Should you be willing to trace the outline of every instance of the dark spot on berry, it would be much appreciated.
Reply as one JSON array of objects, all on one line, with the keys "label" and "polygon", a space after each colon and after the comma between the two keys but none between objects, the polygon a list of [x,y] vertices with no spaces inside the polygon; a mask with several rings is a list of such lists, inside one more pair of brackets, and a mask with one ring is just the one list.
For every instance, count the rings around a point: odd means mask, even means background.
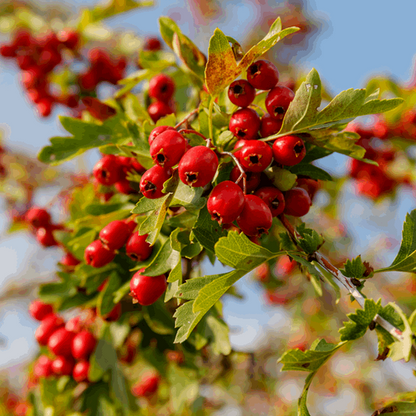
[{"label": "dark spot on berry", "polygon": [[299,142],[294,146],[294,150],[296,154],[299,154],[303,151],[304,147],[303,143]]}]

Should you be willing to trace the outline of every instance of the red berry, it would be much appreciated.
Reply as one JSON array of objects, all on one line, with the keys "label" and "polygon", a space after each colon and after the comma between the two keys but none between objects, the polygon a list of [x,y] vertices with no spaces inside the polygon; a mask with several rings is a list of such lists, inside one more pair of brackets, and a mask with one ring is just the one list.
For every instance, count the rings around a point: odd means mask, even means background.
[{"label": "red berry", "polygon": [[127,195],[138,192],[133,188],[131,187],[130,182],[130,181],[126,179],[123,179],[115,183],[115,185],[114,185],[117,191],[122,194]]},{"label": "red berry", "polygon": [[74,333],[67,330],[63,327],[64,328],[57,329],[49,338],[48,343],[48,347],[52,353],[58,356],[70,357],[72,353],[71,352],[71,347],[72,341],[74,337]]},{"label": "red berry", "polygon": [[60,103],[68,107],[69,108],[76,108],[78,105],[79,100],[79,96],[76,94],[68,94],[70,95],[63,96],[59,98]]},{"label": "red berry", "polygon": [[45,209],[37,207],[32,207],[26,212],[25,216],[25,220],[34,227],[37,228],[44,227],[48,227],[50,224],[51,217],[50,215]]},{"label": "red berry", "polygon": [[166,130],[166,131],[158,135],[152,142],[150,146],[150,154],[154,162],[160,166],[167,168],[172,167],[178,163],[185,152],[187,143],[183,136],[174,130]]},{"label": "red berry", "polygon": [[48,357],[45,355],[41,355],[37,360],[34,366],[33,372],[34,374],[37,378],[46,378],[52,375],[52,360]]},{"label": "red berry", "polygon": [[154,372],[146,372],[142,377],[139,383],[138,383],[132,387],[132,394],[136,397],[148,397],[154,394],[158,389],[160,379],[159,375]]},{"label": "red berry", "polygon": [[156,302],[162,295],[166,291],[167,284],[165,275],[153,276],[154,277],[142,275],[145,269],[143,268],[134,274],[130,282],[130,293],[133,298],[138,301],[141,305],[145,306],[150,305]]},{"label": "red berry", "polygon": [[56,330],[64,325],[64,322],[62,318],[54,314],[48,314],[41,322],[41,323],[35,332],[35,337],[40,345],[47,345],[49,338]]},{"label": "red berry", "polygon": [[128,239],[130,235],[130,230],[126,223],[119,220],[115,220],[110,223],[101,230],[99,234],[99,237],[104,246],[108,249],[112,251],[117,250],[124,246]]},{"label": "red berry", "polygon": [[16,50],[14,46],[12,45],[10,45],[4,44],[0,46],[0,55],[4,57],[5,58],[12,58],[16,57]]},{"label": "red berry", "polygon": [[74,366],[73,370],[72,375],[74,379],[77,383],[80,383],[84,381],[89,381],[88,378],[88,374],[90,366],[90,363],[87,361],[80,361]]},{"label": "red berry", "polygon": [[53,309],[51,305],[50,304],[46,304],[39,300],[35,300],[30,304],[29,308],[29,312],[31,316],[35,319],[39,321],[41,321],[47,316],[52,313],[53,313]]},{"label": "red berry", "polygon": [[85,106],[87,111],[95,118],[101,121],[104,121],[113,116],[118,112],[114,108],[108,105],[93,97],[82,97],[82,102]]},{"label": "red berry", "polygon": [[240,107],[246,107],[250,105],[254,100],[256,93],[254,88],[248,81],[244,80],[237,80],[232,83],[229,87],[228,92],[228,96],[231,102],[236,105]]},{"label": "red berry", "polygon": [[[301,178],[297,177],[297,183],[296,187],[302,188],[306,190],[308,193],[312,201],[315,194],[319,188],[320,186],[318,181],[310,178]],[[356,159],[351,159],[354,160]]]},{"label": "red berry", "polygon": [[20,69],[24,71],[25,71],[36,65],[36,63],[32,55],[24,54],[17,56],[17,63]]},{"label": "red berry", "polygon": [[58,244],[53,235],[52,228],[53,227],[50,227],[46,228],[42,227],[37,229],[36,234],[36,238],[39,243],[44,247],[48,247],[57,246]]},{"label": "red berry", "polygon": [[75,335],[72,341],[72,345],[71,349],[73,357],[78,360],[88,359],[94,350],[97,342],[93,334],[88,331],[84,330]]},{"label": "red berry", "polygon": [[57,36],[58,36],[58,40],[64,44],[68,49],[75,50],[78,45],[79,41],[79,35],[75,30],[71,29],[64,29],[59,32]]},{"label": "red berry", "polygon": [[155,127],[150,134],[148,140],[150,146],[154,140],[162,133],[168,130],[176,130],[172,127],[168,126],[157,126],[159,127]]},{"label": "red berry", "polygon": [[260,198],[254,195],[245,195],[245,203],[241,214],[237,219],[237,224],[245,235],[256,237],[266,233],[271,228],[273,219],[272,214],[267,204]]},{"label": "red berry", "polygon": [[241,149],[239,156],[239,160],[244,169],[248,171],[255,172],[262,172],[269,166],[273,159],[273,153],[271,147],[267,143],[260,141],[254,140],[250,140],[245,143]]},{"label": "red berry", "polygon": [[73,358],[64,356],[58,356],[52,363],[52,371],[57,375],[71,375],[74,367],[75,362],[74,362]]},{"label": "red berry", "polygon": [[44,33],[37,37],[37,40],[40,46],[44,49],[54,49],[54,50],[58,49],[60,43],[58,39],[56,34],[54,32],[50,31],[51,32]]},{"label": "red berry", "polygon": [[82,329],[83,327],[83,323],[80,316],[75,316],[67,321],[65,325],[65,329],[68,331],[75,333],[79,333]]},{"label": "red berry", "polygon": [[268,61],[264,60],[259,60],[252,64],[251,64],[247,70],[247,80],[254,88],[262,90],[267,90],[273,88],[278,83],[279,79],[279,73],[275,65]]},{"label": "red berry", "polygon": [[123,221],[128,225],[130,232],[131,233],[133,233],[137,225],[137,223],[133,220],[135,219],[129,219],[129,218]]},{"label": "red berry", "polygon": [[106,186],[110,186],[122,179],[122,169],[117,157],[114,155],[105,155],[100,161],[96,163],[93,169],[93,174],[97,181],[101,184]]},{"label": "red berry", "polygon": [[260,133],[263,138],[270,136],[277,133],[281,128],[282,124],[282,120],[277,120],[271,117],[270,114],[266,113],[262,118],[261,120]]},{"label": "red berry", "polygon": [[110,312],[106,315],[102,317],[105,320],[109,322],[113,322],[117,321],[120,317],[122,312],[121,303],[118,303],[112,310],[111,312]]},{"label": "red berry", "polygon": [[149,83],[149,96],[157,100],[158,101],[165,102],[169,101],[172,97],[174,93],[175,89],[175,85],[173,80],[171,77],[164,74],[159,74],[151,79]]},{"label": "red berry", "polygon": [[139,235],[139,231],[132,233],[128,240],[126,244],[126,253],[132,260],[137,261],[143,261],[147,259],[152,255],[153,247],[148,243],[146,241],[148,234],[143,235]]},{"label": "red berry", "polygon": [[45,74],[49,73],[50,72],[58,65],[62,62],[62,57],[60,53],[61,52],[56,51],[56,50],[44,49],[39,56],[37,64],[39,69]]},{"label": "red berry", "polygon": [[306,149],[304,143],[302,139],[296,136],[289,135],[281,137],[275,140],[273,144],[273,155],[276,162],[283,165],[290,166],[296,165],[302,161],[306,154]]},{"label": "red berry", "polygon": [[[246,192],[248,193],[252,192],[257,189],[260,184],[261,178],[261,173],[257,172],[246,172]],[[230,175],[230,179],[234,182],[236,182],[240,176],[241,174],[240,170],[236,165],[232,170]],[[241,179],[238,183],[237,185],[242,189],[243,189],[243,180]]]},{"label": "red berry", "polygon": [[53,100],[49,97],[44,98],[40,99],[36,106],[37,111],[41,117],[48,117],[51,113],[52,112]]},{"label": "red berry", "polygon": [[208,211],[211,215],[212,219],[217,221],[221,224],[229,224],[236,220],[243,208],[245,199],[244,200],[244,195],[240,187],[231,181],[225,181],[218,184],[212,191],[208,199],[207,206]]},{"label": "red berry", "polygon": [[283,194],[280,190],[274,187],[263,187],[259,189],[253,194],[262,199],[269,207],[273,217],[280,215],[284,210],[285,206],[285,202]]},{"label": "red berry", "polygon": [[229,124],[229,129],[234,135],[240,139],[251,140],[256,139],[258,135],[258,131],[260,127],[260,118],[257,112],[250,108],[244,108],[237,111],[231,116]]},{"label": "red berry", "polygon": [[60,261],[60,263],[68,268],[72,268],[80,264],[80,261],[71,254],[72,253],[67,252],[62,258]]},{"label": "red berry", "polygon": [[162,46],[160,41],[158,38],[152,37],[150,38],[146,38],[144,44],[143,48],[144,50],[153,51],[158,51],[160,50]]},{"label": "red berry", "polygon": [[93,267],[98,268],[102,267],[110,263],[114,258],[116,254],[112,251],[106,249],[100,240],[95,240],[90,244],[86,247],[85,251],[84,256],[86,263]]},{"label": "red berry", "polygon": [[281,256],[283,257],[279,257],[278,261],[276,263],[275,269],[275,273],[279,276],[286,276],[290,275],[295,268],[297,263],[295,262],[297,261],[292,261],[290,257],[288,256]]},{"label": "red berry", "polygon": [[83,90],[90,91],[96,88],[96,87],[100,81],[96,72],[92,67],[88,71],[80,75],[78,79],[78,82],[80,86]]},{"label": "red berry", "polygon": [[161,118],[167,115],[174,113],[174,110],[170,105],[160,101],[153,102],[155,103],[150,104],[147,110],[151,118],[155,123]]},{"label": "red berry", "polygon": [[25,89],[35,88],[39,81],[42,75],[40,70],[37,68],[29,68],[29,69],[22,72],[21,72],[20,76],[22,84],[23,85]]},{"label": "red berry", "polygon": [[172,172],[170,168],[164,168],[160,166],[156,165],[151,168],[144,173],[141,179],[140,184],[140,191],[146,198],[151,199],[156,199],[161,197],[165,195],[162,190],[165,182],[172,176]]},{"label": "red berry", "polygon": [[295,95],[293,91],[283,86],[277,86],[271,90],[270,90],[266,98],[265,103],[267,110],[271,116],[273,118],[277,120],[283,120],[287,110],[292,100],[294,99]]},{"label": "red berry", "polygon": [[301,188],[295,187],[285,193],[285,206],[284,213],[288,215],[299,217],[306,215],[309,211],[310,207],[312,204],[310,197],[308,193],[305,189]]},{"label": "red berry", "polygon": [[179,163],[178,171],[180,180],[185,184],[194,187],[202,187],[211,182],[215,175],[218,165],[218,158],[214,151],[204,146],[196,146],[187,151]]}]

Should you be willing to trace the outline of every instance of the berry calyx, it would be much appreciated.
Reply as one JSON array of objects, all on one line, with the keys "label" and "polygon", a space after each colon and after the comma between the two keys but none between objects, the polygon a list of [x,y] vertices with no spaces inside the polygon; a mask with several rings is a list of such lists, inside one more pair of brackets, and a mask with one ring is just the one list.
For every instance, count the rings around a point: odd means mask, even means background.
[{"label": "berry calyx", "polygon": [[104,247],[104,246],[100,240],[95,240],[85,248],[84,257],[87,264],[91,265],[92,267],[99,268],[104,266],[111,262],[115,256],[115,252],[111,251]]},{"label": "berry calyx", "polygon": [[157,126],[159,127],[155,127],[151,132],[148,139],[149,145],[151,145],[154,140],[162,133],[168,130],[172,130],[176,131],[173,127],[169,126]]},{"label": "berry calyx", "polygon": [[[256,190],[260,184],[261,178],[261,173],[257,172],[246,172],[246,193],[250,193]],[[241,174],[240,170],[236,165],[232,170],[230,175],[230,179],[234,182],[236,182],[240,176]],[[243,188],[243,180],[241,179],[237,184],[242,190]]]},{"label": "berry calyx", "polygon": [[274,187],[263,187],[258,189],[254,194],[262,199],[268,206],[271,212],[273,217],[280,215],[284,211],[285,205],[285,201],[283,193],[278,189]]},{"label": "berry calyx", "polygon": [[25,220],[31,225],[36,228],[44,227],[48,227],[50,225],[51,217],[50,215],[45,209],[37,207],[32,207],[26,212],[25,216]]},{"label": "berry calyx", "polygon": [[175,90],[175,85],[173,80],[170,76],[163,74],[159,74],[151,79],[149,83],[149,96],[163,102],[168,101],[172,98]]},{"label": "berry calyx", "polygon": [[75,335],[72,341],[71,349],[72,355],[75,359],[79,360],[88,359],[94,350],[96,345],[96,339],[92,333],[88,331],[84,330]]},{"label": "berry calyx", "polygon": [[31,316],[35,319],[39,321],[41,321],[47,316],[52,313],[53,313],[53,309],[51,305],[43,303],[43,302],[39,300],[35,300],[30,304],[29,308],[29,312]]},{"label": "berry calyx", "polygon": [[105,248],[111,251],[117,250],[123,247],[130,235],[130,229],[124,221],[117,220],[111,222],[100,231],[99,237]]},{"label": "berry calyx", "polygon": [[55,374],[60,376],[63,375],[71,375],[74,367],[75,362],[74,361],[71,357],[63,356],[59,356],[51,363],[52,370]]},{"label": "berry calyx", "polygon": [[56,330],[49,338],[48,343],[48,347],[52,353],[58,356],[70,357],[72,353],[71,352],[71,345],[75,334],[62,327],[62,328]]},{"label": "berry calyx", "polygon": [[259,127],[260,129],[260,118],[257,112],[250,108],[244,108],[237,111],[231,116],[229,124],[229,129],[238,139],[252,140],[257,138]]},{"label": "berry calyx", "polygon": [[144,306],[150,305],[156,302],[162,295],[166,291],[167,284],[165,275],[153,276],[146,276],[142,274],[146,269],[142,268],[134,274],[130,282],[130,293],[133,298],[140,304]]},{"label": "berry calyx", "polygon": [[267,204],[260,198],[254,195],[245,195],[245,201],[243,209],[240,215],[237,219],[237,224],[245,235],[253,237],[258,237],[267,232],[271,228],[273,219],[272,214]]},{"label": "berry calyx", "polygon": [[302,139],[296,136],[290,135],[278,138],[274,141],[273,146],[273,155],[276,162],[283,165],[290,166],[294,166],[302,161],[306,154],[306,150],[305,145]]},{"label": "berry calyx", "polygon": [[271,147],[267,143],[260,141],[254,140],[250,140],[245,143],[242,147],[239,154],[239,160],[241,164],[246,171],[255,172],[262,172],[269,166],[272,161],[273,157],[273,153]]},{"label": "berry calyx", "polygon": [[202,187],[208,184],[214,178],[218,165],[218,158],[214,151],[204,146],[195,146],[188,150],[180,160],[178,170],[180,180],[186,185],[194,187]]},{"label": "berry calyx", "polygon": [[161,197],[165,195],[163,192],[163,186],[166,181],[172,176],[172,172],[170,168],[166,168],[156,165],[151,168],[144,173],[141,179],[140,184],[140,191],[146,198],[151,199],[156,199]]},{"label": "berry calyx", "polygon": [[208,211],[211,215],[212,219],[217,221],[221,224],[229,224],[236,220],[243,208],[245,199],[244,200],[244,195],[240,187],[232,181],[225,181],[218,184],[212,191],[208,199],[207,206]]},{"label": "berry calyx", "polygon": [[268,90],[274,87],[278,83],[279,79],[279,73],[275,65],[268,61],[264,60],[259,60],[251,64],[247,70],[247,80],[254,88],[262,90]]},{"label": "berry calyx", "polygon": [[228,91],[228,96],[231,102],[236,105],[240,107],[246,107],[250,105],[254,100],[256,94],[255,89],[248,81],[244,80],[237,80],[230,84]]},{"label": "berry calyx", "polygon": [[106,155],[98,162],[96,164],[93,169],[93,174],[97,181],[101,184],[106,186],[110,186],[122,179],[121,170],[121,166],[118,159],[115,155]]},{"label": "berry calyx", "polygon": [[294,92],[288,88],[283,86],[277,86],[271,90],[270,90],[266,98],[265,103],[267,110],[271,117],[277,120],[283,120],[287,110],[291,102],[295,96]]},{"label": "berry calyx", "polygon": [[64,325],[64,322],[62,318],[52,313],[46,316],[41,322],[41,323],[35,332],[35,337],[40,345],[47,345],[50,336],[58,329]]},{"label": "berry calyx", "polygon": [[291,215],[296,217],[300,217],[306,215],[309,211],[310,207],[312,204],[310,197],[308,193],[305,189],[301,188],[295,187],[285,193],[285,205],[284,214]]},{"label": "berry calyx", "polygon": [[74,366],[72,374],[73,377],[76,382],[79,383],[86,381],[90,381],[88,379],[88,374],[90,366],[90,363],[87,361],[80,361]]},{"label": "berry calyx", "polygon": [[167,168],[172,167],[178,163],[185,152],[187,143],[184,137],[179,133],[174,130],[166,130],[154,139],[150,147],[150,154],[154,162],[158,165]]},{"label": "berry calyx", "polygon": [[126,253],[132,260],[137,261],[143,261],[147,259],[152,255],[153,247],[148,243],[146,241],[148,234],[143,235],[139,235],[138,231],[131,234],[126,244]]},{"label": "berry calyx", "polygon": [[269,113],[267,113],[261,118],[260,133],[261,137],[264,138],[272,135],[278,133],[281,128],[282,124],[283,121],[274,119]]}]

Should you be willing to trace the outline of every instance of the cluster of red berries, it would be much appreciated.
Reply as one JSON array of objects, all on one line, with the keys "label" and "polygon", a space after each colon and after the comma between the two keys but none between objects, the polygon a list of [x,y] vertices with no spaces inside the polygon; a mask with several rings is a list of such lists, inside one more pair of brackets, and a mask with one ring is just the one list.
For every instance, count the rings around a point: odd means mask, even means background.
[{"label": "cluster of red berries", "polygon": [[55,375],[59,376],[64,375],[72,375],[75,381],[80,382],[88,381],[88,373],[90,365],[89,358],[93,352],[97,342],[95,336],[88,330],[84,328],[77,316],[65,323],[62,317],[54,313],[51,305],[45,304],[38,300],[30,304],[29,311],[32,317],[41,322],[34,335],[41,346],[48,346],[50,353],[54,355],[53,359],[45,355],[41,355],[36,362],[34,368],[34,375],[37,379],[49,377]]},{"label": "cluster of red berries", "polygon": [[175,85],[173,79],[167,75],[163,74],[159,74],[151,79],[149,82],[148,94],[154,101],[149,105],[147,110],[151,118],[155,123],[161,118],[167,115],[175,112],[173,97],[175,90]]},{"label": "cluster of red berries", "polygon": [[4,147],[0,145],[0,179],[1,179],[7,176],[7,172],[6,168],[3,162],[3,156],[5,153],[5,149]]},{"label": "cluster of red berries", "polygon": [[62,52],[65,50],[76,51],[79,45],[79,36],[76,31],[69,29],[65,29],[58,33],[50,32],[43,33],[35,37],[25,30],[21,30],[16,32],[12,41],[10,44],[3,44],[0,48],[0,53],[3,57],[8,58],[15,59],[19,67],[22,71],[21,76],[21,82],[26,91],[28,97],[36,106],[38,113],[43,117],[47,117],[51,112],[54,104],[58,103],[73,109],[78,105],[78,96],[74,94],[57,96],[52,93],[48,77],[51,72],[63,61]]},{"label": "cluster of red berries", "polygon": [[[128,173],[131,172],[143,173],[146,169],[133,157],[129,157],[110,155],[104,155],[96,164],[93,169],[94,178],[97,184],[107,187],[114,186],[118,192],[127,195],[136,192],[132,187],[127,177]],[[107,201],[113,194],[113,192],[107,192],[104,194]]]},{"label": "cluster of red berries", "polygon": [[30,409],[29,403],[23,401],[16,395],[8,390],[4,391],[0,391],[0,400],[4,403],[6,410],[11,413],[7,413],[15,416],[26,416]]},{"label": "cluster of red berries", "polygon": [[50,247],[59,245],[54,236],[52,231],[63,228],[61,227],[63,226],[54,224],[51,221],[51,216],[47,210],[34,206],[27,211],[25,215],[25,220],[32,228],[36,236],[37,241],[44,247]]}]

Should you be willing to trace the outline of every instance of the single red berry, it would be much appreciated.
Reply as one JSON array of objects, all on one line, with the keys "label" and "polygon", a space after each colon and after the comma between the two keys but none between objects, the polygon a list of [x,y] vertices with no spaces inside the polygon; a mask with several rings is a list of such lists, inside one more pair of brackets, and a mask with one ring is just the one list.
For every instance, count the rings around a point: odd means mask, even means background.
[{"label": "single red berry", "polygon": [[240,187],[232,181],[224,181],[215,186],[208,199],[207,206],[208,211],[211,215],[212,219],[217,221],[221,224],[229,224],[236,220],[243,208],[245,199],[244,200],[244,195]]},{"label": "single red berry", "polygon": [[34,40],[31,35],[30,32],[24,29],[20,29],[15,33],[13,42],[13,46],[15,47],[26,48],[30,46],[34,41]]},{"label": "single red berry", "polygon": [[67,321],[65,325],[65,329],[68,331],[75,333],[79,333],[82,329],[84,325],[80,316],[75,316]]},{"label": "single red berry", "polygon": [[258,135],[258,131],[260,127],[260,118],[257,112],[250,108],[244,108],[237,111],[231,116],[229,124],[229,129],[236,137],[240,139],[251,140],[256,139]]},{"label": "single red berry", "polygon": [[40,99],[36,106],[36,109],[40,117],[47,117],[51,114],[53,105],[53,100],[51,97],[48,97]]},{"label": "single red berry", "polygon": [[45,355],[41,355],[37,360],[34,366],[33,372],[36,378],[46,378],[53,374],[52,367],[52,360],[48,357]]},{"label": "single red berry", "polygon": [[60,263],[68,268],[72,268],[80,264],[80,261],[76,258],[69,252],[68,252],[61,258]]},{"label": "single red berry", "polygon": [[106,155],[99,161],[95,165],[93,169],[93,174],[97,181],[101,184],[106,186],[110,186],[122,179],[122,169],[117,157],[114,155]]},{"label": "single red berry", "polygon": [[131,187],[130,182],[130,181],[126,179],[123,179],[115,183],[115,185],[114,185],[117,191],[118,192],[122,194],[127,195],[135,193],[137,193],[137,191],[133,188]]},{"label": "single red berry", "polygon": [[314,196],[319,188],[320,186],[318,181],[310,178],[306,178],[298,177],[297,179],[297,183],[296,187],[302,188],[306,190],[310,197],[312,201],[314,197]]},{"label": "single red berry", "polygon": [[75,364],[73,358],[65,356],[58,356],[52,363],[51,368],[52,366],[52,371],[57,375],[61,376],[62,375],[71,375]]},{"label": "single red berry", "polygon": [[21,82],[25,89],[35,88],[37,85],[42,76],[40,69],[33,67],[20,73]]},{"label": "single red berry", "polygon": [[0,55],[5,58],[12,58],[16,57],[16,50],[14,46],[12,45],[11,45],[4,44],[0,46]]},{"label": "single red berry", "polygon": [[[246,172],[246,192],[248,193],[252,192],[256,190],[260,184],[261,178],[261,173],[257,172]],[[236,182],[242,173],[240,171],[237,165],[232,170],[230,175],[230,179],[234,182]],[[237,185],[242,189],[243,189],[243,180],[241,179],[238,183]]]},{"label": "single red berry", "polygon": [[237,223],[243,233],[249,236],[257,237],[267,232],[271,228],[273,219],[272,214],[267,204],[260,198],[254,195],[245,195],[245,203],[242,211],[240,215],[237,219]]},{"label": "single red berry", "polygon": [[133,298],[139,303],[144,306],[150,305],[156,302],[162,295],[166,291],[167,284],[165,275],[153,276],[146,276],[142,274],[146,269],[142,268],[134,274],[130,282],[130,293]]},{"label": "single red berry", "polygon": [[50,225],[51,217],[50,215],[45,209],[37,207],[32,207],[26,212],[25,216],[25,220],[34,227],[37,228],[43,227],[47,227]]},{"label": "single red berry", "polygon": [[301,188],[295,187],[285,193],[285,206],[284,213],[288,215],[299,217],[306,215],[309,211],[310,207],[312,204],[311,199],[308,193],[305,189]]},{"label": "single red berry", "polygon": [[150,154],[154,162],[160,166],[167,168],[172,167],[178,163],[185,152],[186,148],[187,142],[181,134],[174,130],[166,130],[155,138],[150,146]]},{"label": "single red berry", "polygon": [[279,80],[279,73],[275,65],[269,61],[263,60],[258,60],[249,66],[247,70],[247,80],[254,88],[262,90],[267,90],[271,89],[276,86]]},{"label": "single red berry", "polygon": [[236,105],[240,107],[246,107],[250,105],[254,100],[256,94],[255,89],[248,81],[241,79],[243,80],[238,80],[233,82],[229,87],[228,92],[228,96],[231,102]]},{"label": "single red berry", "polygon": [[265,138],[266,137],[270,136],[277,133],[281,128],[283,121],[274,119],[269,113],[267,113],[262,117],[261,121],[260,130],[261,137]]},{"label": "single red berry", "polygon": [[146,38],[143,47],[143,49],[149,51],[154,51],[152,52],[159,51],[162,47],[162,45],[159,39],[155,37],[149,37],[151,38]]},{"label": "single red berry", "polygon": [[174,113],[174,109],[168,104],[164,102],[158,101],[155,102],[151,104],[150,104],[147,110],[150,116],[154,123],[155,123],[161,118],[170,114]]},{"label": "single red berry", "polygon": [[97,86],[100,81],[100,80],[96,71],[92,68],[89,69],[89,70],[84,73],[79,75],[78,80],[79,86],[80,84],[81,89],[88,91],[94,90]]},{"label": "single red berry", "polygon": [[157,392],[160,381],[160,376],[156,373],[151,371],[144,374],[141,379],[139,383],[135,384],[132,388],[132,394],[136,397],[148,397],[152,395]]},{"label": "single red berry", "polygon": [[76,108],[78,105],[79,100],[79,96],[76,94],[68,94],[70,95],[66,95],[59,98],[59,102],[63,105],[67,106],[69,108]]},{"label": "single red berry", "polygon": [[43,48],[41,49],[53,49],[55,50],[59,48],[60,44],[60,43],[56,34],[55,32],[49,31],[50,32],[43,33],[37,37],[38,44]]},{"label": "single red berry", "polygon": [[62,318],[54,314],[48,314],[41,322],[41,323],[35,332],[35,337],[40,345],[47,345],[50,336],[58,329],[64,325],[64,322]]},{"label": "single red berry", "polygon": [[90,366],[90,363],[87,361],[80,361],[74,366],[72,374],[73,377],[76,382],[79,383],[86,381],[90,381],[88,379],[88,374]]},{"label": "single red berry", "polygon": [[202,187],[211,182],[215,175],[218,165],[218,158],[214,151],[204,146],[195,146],[186,152],[179,163],[178,171],[180,180],[185,184],[194,187]]},{"label": "single red berry", "polygon": [[36,234],[36,238],[39,243],[44,247],[49,247],[56,246],[59,244],[58,243],[55,239],[52,231],[53,229],[52,227],[44,228],[45,227],[41,227],[37,229]]},{"label": "single red berry", "polygon": [[128,219],[130,218],[124,220],[124,221],[128,226],[131,234],[132,233],[133,233],[137,225],[137,223],[133,220],[135,219]]},{"label": "single red berry", "polygon": [[39,69],[45,74],[49,73],[50,72],[58,65],[62,62],[62,57],[59,51],[48,49],[44,49],[39,56],[37,64]]},{"label": "single red berry", "polygon": [[113,322],[118,321],[122,313],[121,303],[119,303],[106,315],[101,317],[108,322]]},{"label": "single red berry", "polygon": [[234,156],[239,159],[241,153],[242,147],[249,141],[247,140],[241,139],[236,142],[234,146]]},{"label": "single red berry", "polygon": [[48,347],[53,354],[63,356],[70,357],[72,353],[71,354],[71,349],[72,341],[74,337],[74,333],[70,332],[63,327],[56,330],[49,338],[48,343]]},{"label": "single red berry", "polygon": [[75,50],[77,48],[80,38],[78,32],[72,29],[64,29],[59,32],[57,36],[59,41],[63,43],[67,48],[71,50]]},{"label": "single red berry", "polygon": [[51,305],[50,304],[46,304],[39,300],[35,300],[30,304],[29,308],[29,312],[31,316],[35,319],[39,321],[41,321],[48,315],[52,313],[53,313],[53,309]]},{"label": "single red berry", "polygon": [[246,142],[243,146],[240,151],[239,158],[240,163],[246,171],[257,172],[262,172],[269,166],[273,159],[273,153],[271,147],[267,143],[260,141],[255,140],[251,140]]},{"label": "single red berry", "polygon": [[41,88],[32,88],[28,90],[27,91],[27,96],[32,103],[38,104],[41,100],[46,98],[49,96],[48,92]]},{"label": "single red berry", "polygon": [[288,256],[281,256],[283,257],[279,257],[278,261],[276,263],[275,269],[275,273],[279,276],[287,276],[291,274],[294,270],[296,267],[296,261],[292,261],[290,257]]},{"label": "single red berry", "polygon": [[146,198],[151,199],[156,199],[161,197],[165,195],[162,190],[165,182],[172,176],[172,172],[170,168],[166,168],[156,165],[151,168],[144,173],[141,179],[140,184],[140,191]]},{"label": "single red berry", "polygon": [[185,359],[184,353],[181,351],[179,351],[171,350],[167,352],[166,356],[168,360],[168,361],[178,363],[176,364],[180,364],[184,363]]},{"label": "single red berry", "polygon": [[151,132],[148,139],[149,145],[151,145],[154,140],[162,133],[168,130],[176,130],[172,127],[168,126],[157,126],[159,127],[155,127]]},{"label": "single red berry", "polygon": [[175,85],[173,80],[170,76],[163,74],[159,74],[151,79],[149,82],[149,96],[159,101],[165,102],[169,101],[172,97],[174,93],[175,89]]},{"label": "single red berry", "polygon": [[296,136],[290,135],[281,137],[275,140],[273,144],[273,155],[276,162],[283,165],[290,166],[294,166],[302,161],[306,154],[306,150],[305,145],[302,139]]},{"label": "single red berry", "polygon": [[84,330],[79,333],[73,338],[71,347],[72,355],[75,359],[79,360],[88,359],[94,350],[97,342],[93,334],[88,331]]},{"label": "single red berry", "polygon": [[106,249],[100,240],[95,240],[90,244],[86,247],[85,251],[84,256],[86,263],[93,267],[98,268],[102,267],[110,263],[114,258],[116,254],[112,251]]},{"label": "single red berry", "polygon": [[269,186],[271,187],[263,187],[257,190],[254,194],[262,199],[269,207],[273,217],[280,215],[284,210],[285,206],[285,202],[283,194],[279,189]]},{"label": "single red berry", "polygon": [[23,71],[29,70],[32,67],[36,65],[36,62],[31,54],[24,54],[17,56],[17,63],[20,69]]},{"label": "single red berry", "polygon": [[104,121],[116,115],[117,111],[112,107],[108,105],[93,97],[83,97],[81,101],[85,106],[87,111],[95,118],[101,121]]},{"label": "single red berry", "polygon": [[115,220],[110,223],[101,230],[99,234],[99,237],[104,246],[108,249],[112,251],[117,250],[124,246],[128,239],[130,235],[130,230],[126,223],[119,220]]},{"label": "single red berry", "polygon": [[126,253],[132,260],[137,261],[143,261],[147,259],[152,255],[153,247],[148,243],[146,241],[148,234],[143,235],[139,235],[138,231],[131,234],[127,241],[126,246]]},{"label": "single red berry", "polygon": [[267,110],[272,117],[277,120],[283,120],[283,119],[292,100],[294,99],[295,95],[293,91],[283,86],[277,86],[268,92],[265,103]]}]

